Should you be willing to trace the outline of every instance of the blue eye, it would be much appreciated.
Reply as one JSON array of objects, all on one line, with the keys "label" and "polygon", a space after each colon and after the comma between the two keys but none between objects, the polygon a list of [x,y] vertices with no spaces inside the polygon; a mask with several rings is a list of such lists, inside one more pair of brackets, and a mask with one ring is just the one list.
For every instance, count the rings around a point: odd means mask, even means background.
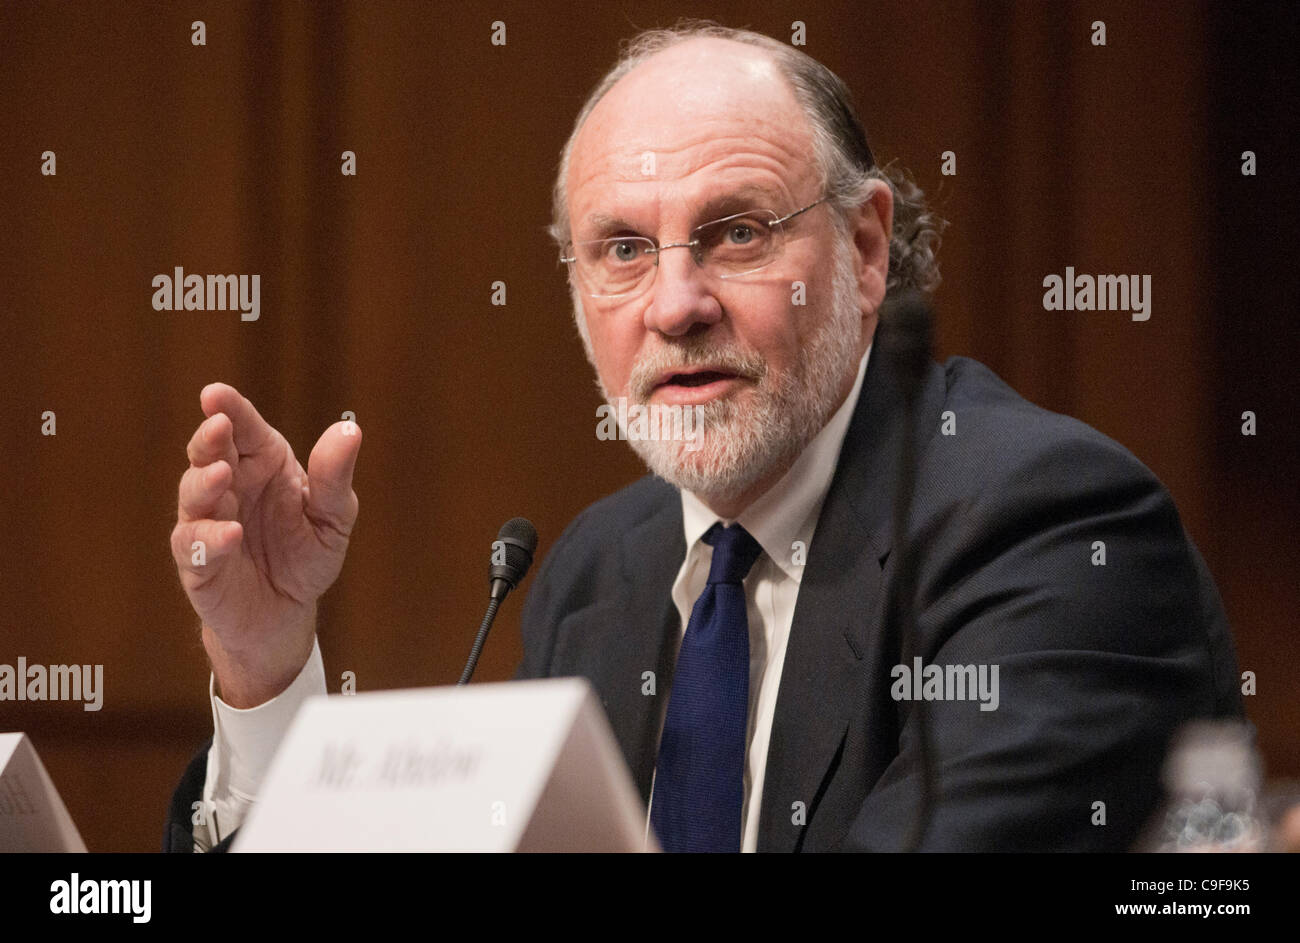
[{"label": "blue eye", "polygon": [[617,260],[626,262],[635,259],[639,253],[637,246],[633,243],[625,240],[615,242],[611,244],[611,248]]}]

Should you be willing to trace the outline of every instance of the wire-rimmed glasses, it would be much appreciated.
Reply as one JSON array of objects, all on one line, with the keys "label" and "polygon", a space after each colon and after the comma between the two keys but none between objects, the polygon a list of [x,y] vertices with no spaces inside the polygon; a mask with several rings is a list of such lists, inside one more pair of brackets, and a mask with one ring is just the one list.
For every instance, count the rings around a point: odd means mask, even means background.
[{"label": "wire-rimmed glasses", "polygon": [[651,238],[637,235],[624,235],[565,243],[560,258],[586,295],[596,298],[629,299],[645,292],[653,283],[661,251],[671,248],[689,248],[695,261],[706,273],[722,279],[736,278],[754,273],[770,265],[780,254],[787,222],[829,199],[824,197],[783,217],[769,209],[754,209],[702,224],[693,230],[688,241],[660,246]]}]

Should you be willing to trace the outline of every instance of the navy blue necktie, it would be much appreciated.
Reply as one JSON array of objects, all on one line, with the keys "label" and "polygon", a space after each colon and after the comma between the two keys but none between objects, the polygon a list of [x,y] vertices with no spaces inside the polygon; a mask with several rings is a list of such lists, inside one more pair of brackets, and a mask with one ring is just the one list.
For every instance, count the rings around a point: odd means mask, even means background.
[{"label": "navy blue necktie", "polygon": [[678,654],[657,762],[651,810],[652,825],[663,849],[669,852],[740,852],[742,828],[743,784],[748,713],[749,641],[745,594],[742,582],[763,549],[738,523],[726,528],[717,523],[701,538],[714,547],[707,585],[696,601]]}]

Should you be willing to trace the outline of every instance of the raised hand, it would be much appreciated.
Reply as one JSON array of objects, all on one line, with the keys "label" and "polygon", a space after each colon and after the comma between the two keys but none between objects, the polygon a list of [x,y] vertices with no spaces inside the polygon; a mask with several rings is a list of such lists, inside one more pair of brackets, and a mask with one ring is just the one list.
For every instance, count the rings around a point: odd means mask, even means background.
[{"label": "raised hand", "polygon": [[[236,707],[252,707],[273,697],[289,686],[311,653],[314,638],[316,601],[339,575],[358,510],[358,499],[352,489],[352,475],[362,435],[354,422],[338,422],[328,428],[313,447],[305,472],[284,437],[264,420],[249,401],[230,385],[215,382],[202,389],[199,402],[206,417],[186,446],[190,464],[180,481],[177,520],[170,541],[182,585],[203,624],[203,640],[225,701]],[[203,563],[196,563],[196,542],[202,542]]]}]

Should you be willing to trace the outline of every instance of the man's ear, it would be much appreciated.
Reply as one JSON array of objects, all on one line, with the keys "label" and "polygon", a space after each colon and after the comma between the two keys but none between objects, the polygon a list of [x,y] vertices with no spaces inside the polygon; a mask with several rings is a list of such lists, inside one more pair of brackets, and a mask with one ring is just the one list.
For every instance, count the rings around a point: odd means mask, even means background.
[{"label": "man's ear", "polygon": [[[859,303],[864,315],[864,326],[874,329],[874,318],[885,296],[889,267],[890,238],[893,224],[893,198],[891,189],[885,181],[875,180],[869,197],[860,205],[853,227],[853,237],[859,286]],[[867,318],[871,318],[871,324],[865,324]]]}]

